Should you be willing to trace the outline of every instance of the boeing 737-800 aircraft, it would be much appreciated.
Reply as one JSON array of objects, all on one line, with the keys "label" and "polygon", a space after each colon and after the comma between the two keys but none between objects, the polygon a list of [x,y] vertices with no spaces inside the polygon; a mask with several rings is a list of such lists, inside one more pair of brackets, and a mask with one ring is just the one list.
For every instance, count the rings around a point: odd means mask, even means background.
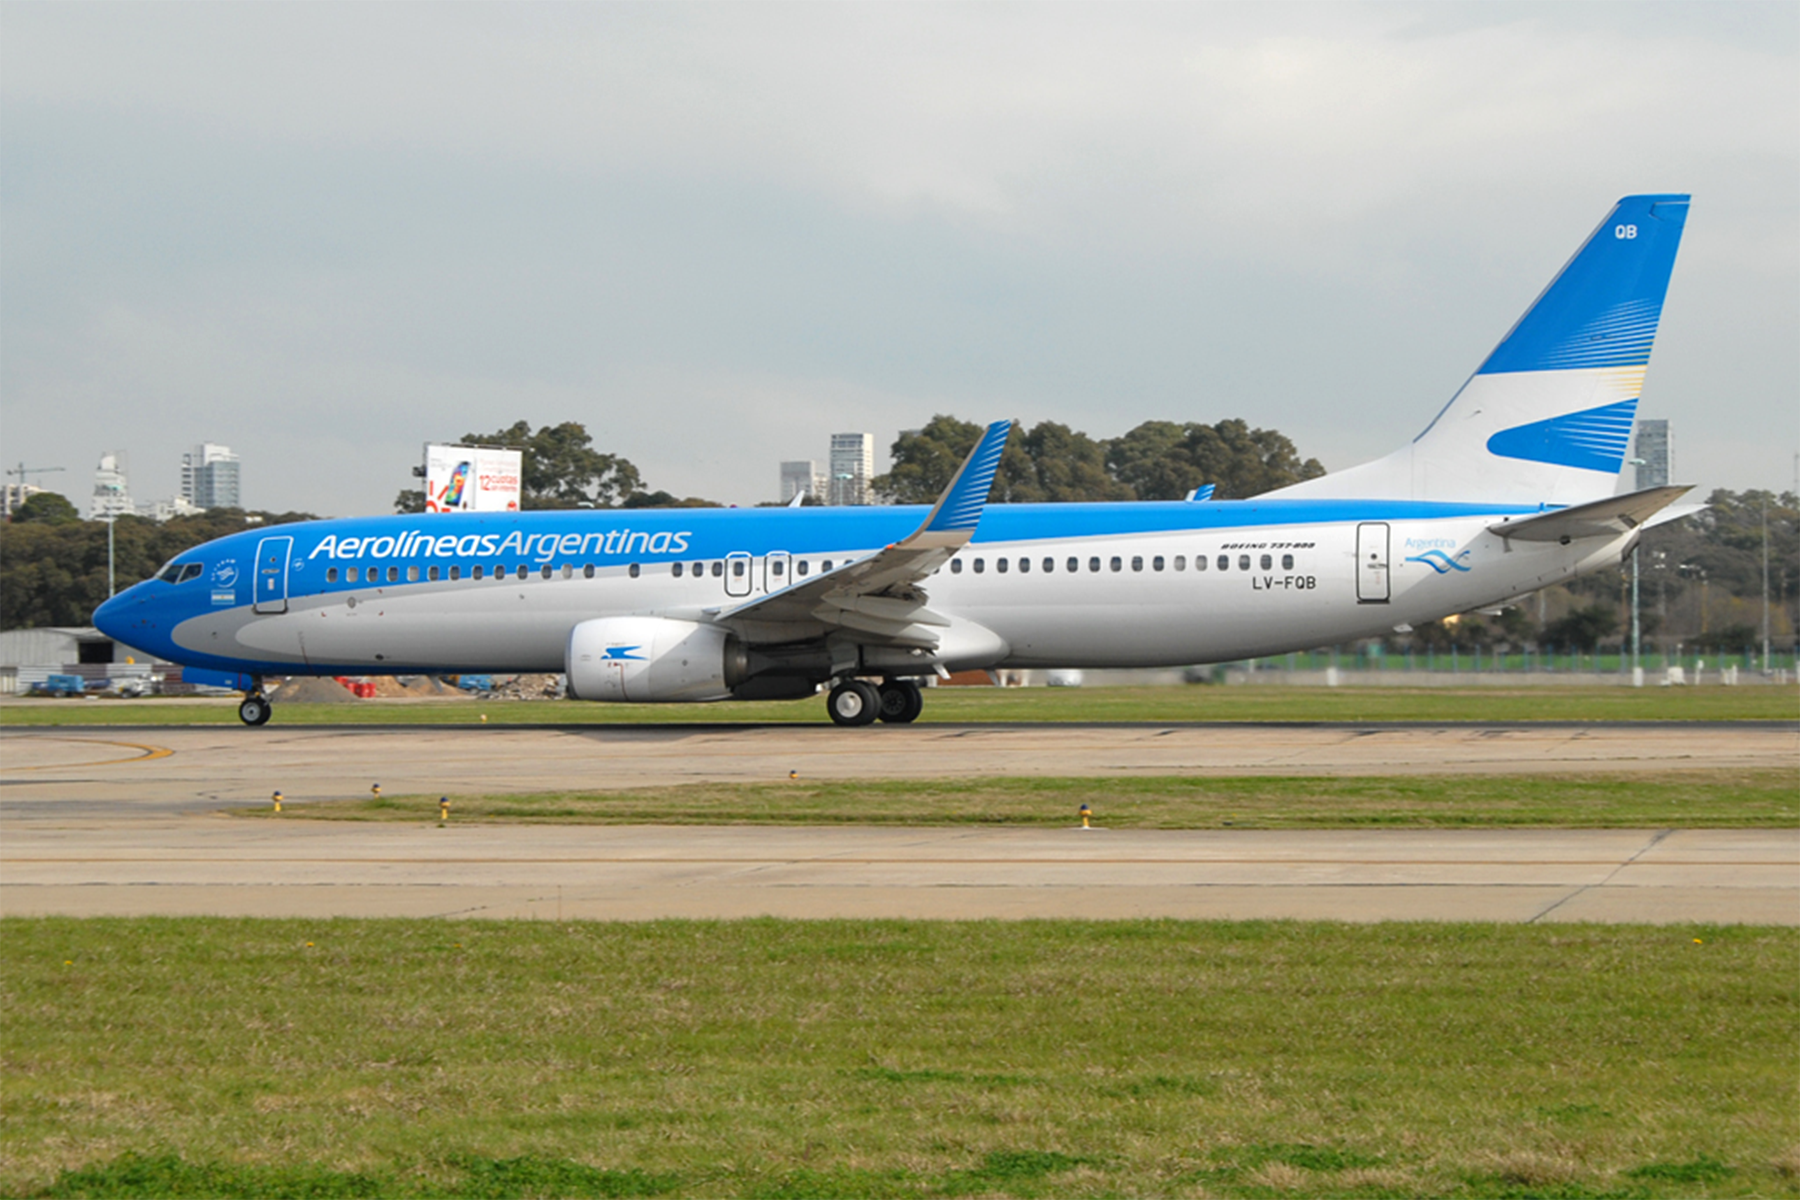
[{"label": "boeing 737-800 aircraft", "polygon": [[729,510],[588,510],[335,519],[236,534],[191,550],[98,609],[95,624],[115,640],[187,666],[187,677],[243,689],[242,720],[260,726],[272,713],[261,683],[267,676],[421,673],[565,672],[572,698],[631,703],[806,697],[828,687],[827,712],[841,725],[913,721],[921,710],[920,678],[971,668],[1140,667],[1226,661],[1369,637],[1505,601],[1619,560],[1687,487],[1614,495],[1688,206],[1685,194],[1623,198],[1446,407],[1410,444],[1379,460],[1247,500],[987,506],[987,498],[1011,423],[992,424],[935,506]]}]

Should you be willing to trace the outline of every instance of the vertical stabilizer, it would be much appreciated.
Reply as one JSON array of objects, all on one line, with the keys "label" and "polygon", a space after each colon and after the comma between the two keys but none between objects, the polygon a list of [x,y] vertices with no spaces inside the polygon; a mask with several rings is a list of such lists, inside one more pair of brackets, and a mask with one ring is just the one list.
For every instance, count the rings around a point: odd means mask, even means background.
[{"label": "vertical stabilizer", "polygon": [[1620,201],[1440,414],[1411,444],[1384,458],[1270,493],[1281,496],[1485,501],[1568,505],[1610,496],[1623,462],[1688,207],[1687,194],[1628,196]]}]

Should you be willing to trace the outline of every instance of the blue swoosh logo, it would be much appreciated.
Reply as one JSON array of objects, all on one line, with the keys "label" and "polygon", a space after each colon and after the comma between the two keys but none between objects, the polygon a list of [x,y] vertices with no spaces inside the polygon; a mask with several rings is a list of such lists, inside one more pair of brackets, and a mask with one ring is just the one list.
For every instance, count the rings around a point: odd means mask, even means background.
[{"label": "blue swoosh logo", "polygon": [[[1441,549],[1434,549],[1417,556],[1409,556],[1403,561],[1420,563],[1431,567],[1438,575],[1443,575],[1452,570],[1460,572],[1469,572],[1471,568],[1457,561]],[[1457,557],[1466,557],[1470,551],[1464,550]]]},{"label": "blue swoosh logo", "polygon": [[640,650],[642,646],[634,645],[632,646],[618,646],[606,648],[603,654],[603,661],[644,661],[646,656],[632,652]]}]

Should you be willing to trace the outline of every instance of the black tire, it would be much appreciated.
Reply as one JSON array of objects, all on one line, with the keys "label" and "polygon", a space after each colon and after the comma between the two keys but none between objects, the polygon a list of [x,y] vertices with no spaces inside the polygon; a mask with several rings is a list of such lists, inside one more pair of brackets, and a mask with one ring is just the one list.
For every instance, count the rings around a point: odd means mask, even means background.
[{"label": "black tire", "polygon": [[882,685],[879,691],[880,703],[879,720],[889,723],[905,724],[915,721],[922,712],[923,702],[922,691],[917,684],[909,680],[890,680]]},{"label": "black tire", "polygon": [[874,722],[880,714],[881,702],[880,695],[873,686],[859,680],[851,680],[839,684],[830,691],[827,700],[828,713],[833,722],[841,726],[865,726]]},{"label": "black tire", "polygon": [[244,699],[239,706],[238,714],[242,722],[249,726],[260,726],[266,724],[272,716],[272,705],[265,696],[253,695]]}]

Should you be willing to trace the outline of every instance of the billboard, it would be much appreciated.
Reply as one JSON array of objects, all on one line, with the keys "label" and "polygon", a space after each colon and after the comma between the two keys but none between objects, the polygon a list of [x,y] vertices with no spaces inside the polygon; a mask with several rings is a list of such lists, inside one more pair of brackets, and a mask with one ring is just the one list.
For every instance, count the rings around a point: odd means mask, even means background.
[{"label": "billboard", "polygon": [[522,452],[518,450],[457,445],[427,444],[425,448],[426,512],[471,512],[518,511],[520,507]]}]

